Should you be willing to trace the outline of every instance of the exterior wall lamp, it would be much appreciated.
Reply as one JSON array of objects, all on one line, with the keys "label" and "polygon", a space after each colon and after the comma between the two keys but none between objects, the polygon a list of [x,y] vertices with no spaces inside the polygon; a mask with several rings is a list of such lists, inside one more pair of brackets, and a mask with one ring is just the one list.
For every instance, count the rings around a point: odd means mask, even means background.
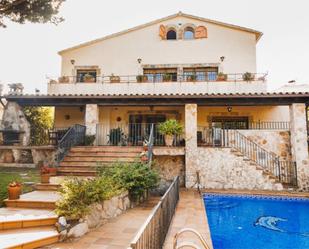
[{"label": "exterior wall lamp", "polygon": [[232,107],[230,106],[228,106],[227,109],[228,112],[231,112],[232,111]]},{"label": "exterior wall lamp", "polygon": [[137,61],[139,64],[143,61],[142,60],[141,58],[138,58]]},{"label": "exterior wall lamp", "polygon": [[225,59],[225,56],[221,56],[220,59],[222,63]]},{"label": "exterior wall lamp", "polygon": [[73,66],[75,64],[75,60],[73,59],[70,60],[70,61]]}]

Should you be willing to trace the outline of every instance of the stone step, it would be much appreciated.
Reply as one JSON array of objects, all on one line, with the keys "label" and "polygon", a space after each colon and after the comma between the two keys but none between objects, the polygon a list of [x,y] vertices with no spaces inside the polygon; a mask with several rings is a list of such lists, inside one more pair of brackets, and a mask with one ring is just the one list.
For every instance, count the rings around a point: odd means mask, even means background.
[{"label": "stone step", "polygon": [[16,229],[32,227],[49,226],[54,226],[57,221],[57,215],[53,211],[49,210],[30,209],[14,208],[0,208],[0,230]]},{"label": "stone step", "polygon": [[29,228],[19,229],[0,231],[0,248],[21,249],[31,249],[49,245],[55,243],[59,241],[59,235],[55,228],[51,227],[39,227],[37,228]]},{"label": "stone step", "polygon": [[112,163],[121,162],[132,163],[137,160],[135,160],[129,161],[131,160],[126,161],[125,160],[121,161],[91,161],[87,162],[81,161],[64,161],[60,162],[60,167],[71,167],[69,166],[77,167],[81,166],[88,167],[93,167],[106,166],[114,164]]},{"label": "stone step", "polygon": [[31,208],[38,209],[36,208],[43,209],[55,209],[55,204],[56,202],[60,197],[58,193],[54,191],[34,191],[29,193],[21,195],[20,199],[14,200],[10,200],[6,199],[4,202],[6,206],[6,207],[19,208]]},{"label": "stone step", "polygon": [[1,167],[6,168],[34,168],[37,166],[33,163],[0,163],[0,168],[3,168]]},{"label": "stone step", "polygon": [[58,172],[58,175],[61,176],[96,176],[96,171],[80,171],[76,169],[72,170],[62,170]]},{"label": "stone step", "polygon": [[57,191],[60,187],[60,185],[58,184],[50,184],[50,183],[48,184],[38,183],[34,185],[34,187],[36,190],[43,191]]},{"label": "stone step", "polygon": [[137,146],[76,146],[78,147],[74,147],[69,151],[74,152],[86,152],[84,151],[93,152],[117,152],[119,153],[134,152],[138,153],[143,151],[143,147]]},{"label": "stone step", "polygon": [[62,162],[117,162],[115,161],[122,162],[133,162],[140,158],[138,157],[103,157],[97,157],[85,156],[81,157],[73,156],[66,156]]},{"label": "stone step", "polygon": [[131,158],[129,157],[135,158],[140,155],[140,152],[121,152],[123,151],[118,152],[100,151],[91,152],[87,151],[82,151],[78,152],[70,151],[67,156],[72,157],[110,157],[122,157]]}]

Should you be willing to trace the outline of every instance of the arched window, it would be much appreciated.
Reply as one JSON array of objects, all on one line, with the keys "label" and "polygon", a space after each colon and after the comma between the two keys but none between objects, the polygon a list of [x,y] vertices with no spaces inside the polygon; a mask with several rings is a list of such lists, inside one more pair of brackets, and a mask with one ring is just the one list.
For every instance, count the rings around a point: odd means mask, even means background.
[{"label": "arched window", "polygon": [[185,40],[190,39],[194,39],[195,35],[194,29],[192,27],[188,27],[186,28],[185,28],[183,37]]},{"label": "arched window", "polygon": [[177,39],[177,35],[175,30],[170,30],[167,32],[166,39],[169,40],[176,40]]}]

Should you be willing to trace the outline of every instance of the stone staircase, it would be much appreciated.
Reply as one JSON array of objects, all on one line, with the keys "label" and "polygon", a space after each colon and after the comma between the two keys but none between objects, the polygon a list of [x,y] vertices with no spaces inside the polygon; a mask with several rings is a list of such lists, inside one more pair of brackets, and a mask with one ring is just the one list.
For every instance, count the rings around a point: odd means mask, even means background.
[{"label": "stone staircase", "polygon": [[57,221],[57,216],[53,211],[55,204],[59,197],[57,193],[53,191],[34,191],[29,193],[21,195],[20,199],[16,200],[5,200],[6,208],[0,208],[0,248],[20,249],[18,248],[27,249],[37,248],[58,242],[59,238],[59,235],[55,225]]},{"label": "stone staircase", "polygon": [[116,146],[79,146],[75,147],[72,147],[69,152],[61,162],[56,173],[61,176],[95,176],[97,167],[110,165],[115,162],[133,162],[140,158],[140,153],[143,151],[142,147],[132,147],[124,146],[126,147]]},{"label": "stone staircase", "polygon": [[255,162],[246,157],[243,153],[239,152],[237,149],[233,148],[230,149],[231,153],[240,158],[250,167],[253,167],[257,174],[257,176],[261,175],[265,180],[271,184],[272,184],[276,191],[277,190],[282,190],[287,186],[283,184],[272,174],[272,173],[266,170]]}]

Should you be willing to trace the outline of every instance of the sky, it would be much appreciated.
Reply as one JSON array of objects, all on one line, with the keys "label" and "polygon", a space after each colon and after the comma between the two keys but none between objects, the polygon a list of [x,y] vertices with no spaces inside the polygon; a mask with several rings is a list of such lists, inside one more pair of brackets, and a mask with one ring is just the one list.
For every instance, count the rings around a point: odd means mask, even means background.
[{"label": "sky", "polygon": [[270,90],[276,89],[285,84],[290,80],[295,80],[300,84],[309,84],[309,0],[303,0],[179,0],[114,0],[110,1],[104,0],[67,0],[61,7],[60,15],[64,17],[65,21],[57,26],[50,24],[32,24],[28,23],[23,25],[7,22],[7,28],[0,28],[0,83],[4,85],[11,83],[23,83],[26,93],[34,93],[35,88],[40,89],[41,93],[46,93],[47,87],[47,77],[58,77],[60,73],[60,57],[57,52],[66,48],[113,33],[117,32],[157,19],[182,11],[182,12],[237,25],[255,29],[264,32],[263,36],[257,45],[257,73],[268,73],[268,82]]}]

